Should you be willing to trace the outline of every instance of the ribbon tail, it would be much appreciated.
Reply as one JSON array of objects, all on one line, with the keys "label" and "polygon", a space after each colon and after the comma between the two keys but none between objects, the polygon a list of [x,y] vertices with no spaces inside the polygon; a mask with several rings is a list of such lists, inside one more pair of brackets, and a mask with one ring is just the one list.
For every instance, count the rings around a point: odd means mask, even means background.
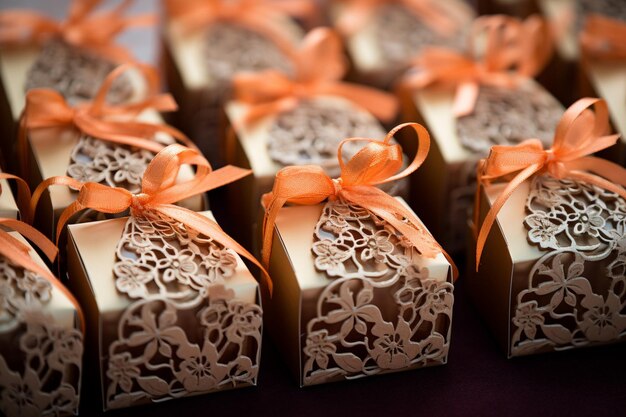
[{"label": "ribbon tail", "polygon": [[505,189],[500,193],[483,221],[477,238],[476,259],[476,270],[478,270],[481,257],[489,233],[496,219],[498,214],[504,205],[517,188],[525,181],[541,169],[542,165],[537,163],[535,163],[527,167],[508,183]]},{"label": "ribbon tail", "polygon": [[272,102],[250,105],[241,121],[242,125],[248,125],[253,124],[270,115],[282,113],[296,108],[299,102],[298,98],[292,97],[286,97]]},{"label": "ribbon tail", "polygon": [[376,89],[340,82],[321,87],[318,92],[324,94],[336,95],[349,100],[366,110],[382,121],[387,122],[392,121],[397,114],[399,106],[398,99],[393,95]]},{"label": "ribbon tail", "polygon": [[221,229],[217,223],[199,214],[177,206],[169,205],[159,205],[155,209],[165,215],[184,224],[190,228],[209,237],[226,248],[234,251],[249,260],[259,268],[271,294],[273,289],[273,285],[270,277],[266,270],[257,259],[232,238]]},{"label": "ribbon tail", "polygon": [[[30,208],[31,193],[27,183],[21,178],[17,176],[11,174],[5,173],[0,173],[0,179],[15,180],[18,188],[18,194],[17,198],[18,206],[20,210],[20,214],[23,221],[30,224],[32,220],[32,211]],[[1,194],[1,188],[0,191]]]},{"label": "ribbon tail", "polygon": [[461,117],[469,115],[473,112],[479,95],[479,85],[474,82],[466,82],[458,85],[456,92],[453,107],[453,112],[456,117]]}]

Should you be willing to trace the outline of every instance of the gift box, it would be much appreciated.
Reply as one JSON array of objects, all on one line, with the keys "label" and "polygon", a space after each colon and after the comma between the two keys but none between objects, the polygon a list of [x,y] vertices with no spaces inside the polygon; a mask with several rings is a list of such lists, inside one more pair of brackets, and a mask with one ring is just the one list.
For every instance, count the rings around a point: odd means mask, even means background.
[{"label": "gift box", "polygon": [[366,4],[358,0],[334,0],[330,6],[330,17],[333,24],[344,36],[346,47],[352,63],[353,71],[350,78],[358,82],[387,89],[402,73],[410,63],[410,59],[428,45],[444,45],[461,49],[464,45],[465,29],[474,17],[474,12],[465,1],[452,0],[444,2],[418,2],[402,0],[390,1],[373,1]]},{"label": "gift box", "polygon": [[[132,60],[130,53],[120,46],[113,43],[115,37],[130,27],[150,24],[153,18],[145,15],[128,17],[123,15],[132,2],[127,2],[113,10],[93,11],[103,2],[99,0],[88,2],[76,0],[72,2],[69,8],[67,21],[59,22],[33,11],[19,10],[8,10],[0,13],[0,21],[4,29],[0,35],[0,119],[3,137],[2,152],[7,162],[14,168],[14,139],[17,135],[17,122],[24,107],[26,91],[35,88],[49,88],[59,92],[72,104],[91,99],[96,95],[101,84],[112,69],[120,63]],[[120,79],[111,90],[109,100],[122,101],[132,95],[132,89],[128,80]],[[107,27],[106,31],[94,36],[94,27]]]},{"label": "gift box", "polygon": [[[415,215],[401,198],[394,198],[372,185],[409,174],[422,161],[416,161],[398,176],[392,177],[401,167],[399,146],[389,143],[393,130],[384,142],[372,140],[362,151],[346,163],[339,180],[331,180],[320,167],[286,167],[278,173],[272,193],[264,196],[266,212],[263,230],[263,255],[273,281],[272,298],[265,301],[266,323],[279,349],[301,385],[307,386],[447,363],[453,300],[452,270],[450,261]],[[427,151],[428,134],[417,126],[420,137],[421,159]],[[366,162],[375,160],[386,162],[370,165]],[[284,203],[298,204],[283,208]]]},{"label": "gift box", "polygon": [[[550,140],[563,110],[558,101],[530,76],[538,71],[547,58],[548,51],[530,52],[544,43],[543,30],[547,28],[535,17],[523,22],[513,18],[497,16],[478,19],[473,25],[474,37],[469,40],[476,45],[481,39],[491,47],[476,58],[449,50],[429,49],[417,60],[414,67],[397,86],[403,121],[419,120],[428,128],[433,138],[431,151],[423,166],[411,179],[411,205],[433,234],[452,254],[463,254],[466,242],[466,222],[474,200],[476,163],[487,155],[491,146],[498,144],[516,144],[530,136],[546,141]],[[408,154],[412,156],[416,150],[399,135],[399,140]],[[506,30],[515,40],[503,42],[501,36]],[[508,54],[517,57],[515,62],[498,59]],[[428,195],[428,204],[421,204],[424,195]],[[483,74],[482,65],[487,67]]]},{"label": "gift box", "polygon": [[[80,107],[84,111],[75,111],[62,97],[51,90],[37,89],[29,91],[20,134],[22,165],[25,169],[25,176],[33,188],[38,187],[42,191],[41,206],[36,222],[39,229],[52,236],[59,217],[63,211],[76,200],[76,191],[65,187],[48,187],[56,177],[68,175],[77,181],[90,181],[125,188],[133,192],[140,190],[142,173],[158,151],[176,140],[191,143],[182,133],[164,124],[157,110],[169,111],[175,109],[175,104],[169,95],[158,95],[158,79],[153,76],[152,69],[136,71],[143,68],[127,64],[118,67],[107,76],[105,83],[94,100],[81,103]],[[103,100],[120,76],[132,81],[134,96],[122,103],[104,105]],[[195,196],[181,203],[193,210],[202,210],[205,202],[201,196]],[[75,221],[81,222],[104,217],[93,212],[87,212]],[[181,170],[181,180],[190,178],[194,174],[188,166]]]},{"label": "gift box", "polygon": [[[397,110],[396,98],[382,91],[339,81],[345,71],[345,62],[340,39],[331,29],[322,28],[311,31],[293,59],[293,64],[299,71],[292,77],[273,71],[246,74],[234,77],[234,99],[225,104],[224,147],[227,151],[227,161],[234,165],[250,168],[253,172],[252,176],[229,186],[228,194],[229,206],[239,208],[234,232],[242,242],[249,242],[252,238],[260,206],[261,196],[271,190],[275,175],[283,166],[313,164],[322,166],[330,176],[337,176],[340,168],[336,157],[337,147],[342,139],[349,137],[384,137],[385,131],[379,119],[390,121],[395,117]],[[349,142],[343,150],[348,157],[354,155],[360,147],[354,142]],[[408,188],[404,181],[387,190],[397,195]]]},{"label": "gift box", "polygon": [[298,0],[294,2],[267,0],[260,1],[238,0],[234,2],[197,0],[191,1],[169,0],[165,2],[166,21],[163,30],[162,66],[170,90],[180,105],[176,124],[195,140],[214,165],[223,165],[224,155],[218,145],[219,121],[223,102],[230,96],[232,75],[244,71],[257,71],[272,68],[276,68],[289,73],[293,70],[289,57],[303,36],[303,30],[291,17],[305,17],[314,10],[312,2]]},{"label": "gift box", "polygon": [[[213,220],[210,212],[196,213],[171,204],[175,193],[199,193],[249,174],[245,171],[229,167],[213,172],[207,171],[208,163],[195,151],[172,144],[157,155],[144,176],[142,192],[134,195],[127,191],[90,183],[80,186],[85,205],[73,206],[70,211],[89,207],[100,210],[112,207],[121,212],[130,206],[132,216],[68,226],[68,274],[71,287],[84,306],[89,330],[87,341],[94,380],[100,381],[103,409],[107,410],[248,386],[256,384],[261,346],[262,316],[258,284],[237,254],[254,259],[226,235]],[[192,180],[175,184],[175,171],[187,163],[198,164],[198,173]]]},{"label": "gift box", "polygon": [[[602,97],[608,103],[611,123],[614,130],[621,134],[621,140],[613,147],[608,150],[602,155],[625,166],[626,166],[626,140],[623,136],[626,132],[626,122],[623,116],[626,112],[626,51],[623,40],[626,35],[626,5],[621,5],[621,11],[624,16],[622,20],[596,14],[587,17],[580,37],[582,58],[581,63],[581,90],[585,95]],[[617,18],[619,6],[614,6],[610,11],[614,12]]]},{"label": "gift box", "polygon": [[521,18],[525,18],[535,13],[539,12],[536,0],[477,0],[477,10],[480,15],[504,14]]},{"label": "gift box", "polygon": [[615,164],[589,155],[601,148],[609,146],[617,140],[617,136],[602,136],[608,127],[608,116],[605,102],[594,99],[584,99],[574,104],[565,114],[557,130],[552,148],[545,150],[539,142],[530,140],[513,147],[495,147],[480,169],[481,189],[478,197],[477,237],[478,269],[466,279],[469,292],[478,310],[509,357],[564,350],[622,341],[626,336],[626,318],[623,308],[626,298],[624,283],[626,279],[624,222],[626,218],[626,171]]},{"label": "gift box", "polygon": [[[53,243],[27,224],[17,220],[15,203],[12,199],[12,208],[6,213],[12,217],[0,217],[0,413],[7,417],[30,415],[50,415],[63,416],[76,415],[78,411],[82,370],[84,324],[80,307],[74,298],[58,281],[26,238],[32,241],[51,262],[56,256],[57,250]],[[30,195],[25,183],[18,179],[18,188]],[[18,178],[0,173],[1,180]],[[3,189],[2,196],[11,194],[7,187]],[[30,217],[25,211],[24,218]]]}]

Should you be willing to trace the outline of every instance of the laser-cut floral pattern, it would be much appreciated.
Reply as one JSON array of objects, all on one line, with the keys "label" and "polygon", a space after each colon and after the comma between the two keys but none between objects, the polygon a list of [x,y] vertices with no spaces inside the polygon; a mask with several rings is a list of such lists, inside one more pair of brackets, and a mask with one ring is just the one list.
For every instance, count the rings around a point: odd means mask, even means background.
[{"label": "laser-cut floral pattern", "polygon": [[518,294],[512,324],[511,355],[515,356],[553,350],[561,350],[617,341],[626,339],[626,277],[624,263],[626,256],[626,202],[617,195],[585,183],[568,179],[558,180],[546,174],[533,179],[527,205],[528,214],[524,222],[528,231],[528,240],[546,252],[534,265],[528,277],[528,287]]},{"label": "laser-cut floral pattern", "polygon": [[[352,379],[396,370],[436,365],[445,363],[448,351],[453,300],[453,287],[450,281],[439,281],[429,277],[429,269],[422,265],[422,258],[407,240],[402,238],[394,228],[364,209],[337,200],[327,203],[315,230],[315,242],[312,249],[317,270],[326,272],[333,280],[320,294],[315,315],[306,324],[306,333],[303,342],[303,384],[308,385],[343,379]],[[380,304],[381,300],[387,300],[385,309]]]},{"label": "laser-cut floral pattern", "polygon": [[10,263],[5,257],[0,262],[0,338],[5,340],[0,346],[0,413],[8,417],[52,415],[57,416],[76,415],[78,411],[80,379],[82,365],[83,337],[81,332],[73,328],[64,328],[55,324],[55,318],[46,311],[46,305],[50,302],[52,295],[51,283],[38,275]]},{"label": "laser-cut floral pattern", "polygon": [[236,273],[237,261],[235,254],[207,237],[187,228],[174,220],[149,211],[129,216],[116,251],[117,260],[113,270],[116,288],[134,300],[124,311],[117,327],[117,338],[109,345],[105,387],[107,408],[118,408],[142,403],[153,402],[255,384],[258,372],[261,341],[262,311],[260,306],[237,299],[233,290],[225,288],[223,284]]}]

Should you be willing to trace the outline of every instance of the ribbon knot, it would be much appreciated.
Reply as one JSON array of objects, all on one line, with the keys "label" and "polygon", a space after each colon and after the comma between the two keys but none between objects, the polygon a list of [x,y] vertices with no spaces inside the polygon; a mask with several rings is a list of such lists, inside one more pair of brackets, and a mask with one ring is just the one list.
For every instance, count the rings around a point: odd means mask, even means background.
[{"label": "ribbon knot", "polygon": [[[429,150],[430,136],[424,127],[416,123],[406,123],[395,127],[382,141],[363,138],[353,138],[342,141],[338,149],[338,158],[341,169],[341,177],[333,180],[318,166],[309,165],[285,167],[277,173],[272,192],[263,196],[263,204],[266,210],[263,225],[263,238],[262,259],[263,265],[268,268],[276,219],[281,208],[288,203],[304,205],[318,204],[327,199],[331,200],[339,198],[369,211],[387,222],[411,242],[417,251],[424,257],[433,257],[440,252],[445,253],[415,215],[397,200],[375,186],[404,178],[416,170],[425,160]],[[409,166],[401,171],[402,163],[402,154],[399,146],[389,143],[395,132],[408,127],[412,128],[416,133],[418,145],[418,152]],[[368,142],[365,146],[347,162],[342,161],[342,145],[352,141]],[[450,260],[455,276],[456,269]]]},{"label": "ribbon knot", "polygon": [[[456,92],[453,110],[456,117],[470,115],[474,110],[481,85],[503,88],[516,88],[522,80],[538,74],[552,54],[552,41],[549,27],[541,17],[532,16],[524,21],[510,17],[497,15],[479,18],[474,21],[469,39],[469,52],[464,54],[455,50],[441,47],[428,47],[414,60],[413,66],[400,82],[401,86],[412,89],[420,89],[436,84],[456,87]],[[478,48],[477,44],[485,47]]]},{"label": "ribbon knot", "polygon": [[[618,165],[591,155],[615,144],[620,135],[607,135],[609,128],[609,120],[607,104],[603,99],[586,98],[578,101],[566,110],[556,129],[552,147],[546,151],[538,139],[530,139],[514,146],[493,146],[488,159],[480,161],[478,173],[479,186],[484,186],[493,180],[514,175],[502,192],[497,197],[482,224],[477,239],[476,268],[478,268],[486,240],[500,210],[519,186],[534,175],[547,172],[558,179],[569,178],[585,182],[615,193],[626,200],[626,169]],[[475,224],[478,225],[478,216],[481,211],[477,208],[475,212]],[[481,199],[477,194],[477,205]]]},{"label": "ribbon knot", "polygon": [[292,110],[297,107],[301,100],[324,95],[342,97],[365,109],[383,121],[389,121],[396,115],[398,106],[397,99],[392,95],[375,89],[340,81],[347,71],[347,63],[343,52],[341,40],[337,34],[328,28],[318,28],[311,31],[305,38],[300,49],[291,53],[296,72],[293,79],[275,70],[268,70],[255,73],[238,73],[233,80],[233,98],[250,106],[243,118],[243,124],[250,124],[270,115]]},{"label": "ribbon knot", "polygon": [[67,20],[63,22],[58,22],[45,16],[32,11],[12,10],[0,13],[0,44],[21,44],[30,43],[41,44],[51,38],[59,38],[67,43],[106,57],[116,62],[133,61],[131,54],[124,48],[113,43],[115,38],[126,29],[132,27],[150,25],[156,23],[156,15],[141,15],[129,17],[124,16],[125,11],[131,6],[132,0],[121,1],[118,6],[111,10],[100,12],[95,12],[103,0],[74,0],[70,7]]}]

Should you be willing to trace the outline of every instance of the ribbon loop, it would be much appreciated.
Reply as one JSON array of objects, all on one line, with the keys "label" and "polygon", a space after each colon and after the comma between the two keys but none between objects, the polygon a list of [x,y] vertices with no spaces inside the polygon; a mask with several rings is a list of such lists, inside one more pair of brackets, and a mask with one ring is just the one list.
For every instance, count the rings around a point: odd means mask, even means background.
[{"label": "ribbon loop", "polygon": [[412,70],[401,80],[400,84],[405,87],[419,89],[435,84],[453,86],[457,88],[454,105],[454,112],[457,117],[465,116],[473,112],[478,95],[479,86],[483,85],[501,88],[515,88],[523,79],[534,76],[545,66],[553,50],[549,27],[541,17],[533,16],[523,21],[510,17],[498,15],[478,18],[473,22],[469,43],[469,51],[466,55],[455,50],[439,47],[426,48],[414,61]]},{"label": "ribbon loop", "polygon": [[[263,196],[265,215],[263,223],[263,237],[262,260],[265,267],[269,267],[270,255],[276,220],[280,209],[287,203],[307,205],[319,204],[327,199],[341,198],[365,209],[386,221],[408,239],[422,256],[433,257],[439,252],[445,253],[415,215],[397,200],[374,186],[405,177],[417,169],[425,159],[428,152],[430,140],[428,133],[421,125],[414,123],[406,123],[396,127],[381,141],[364,138],[352,138],[343,140],[338,149],[338,157],[341,169],[341,176],[337,179],[330,179],[319,166],[292,166],[284,168],[277,173],[272,192]],[[402,149],[397,145],[390,143],[392,137],[397,131],[410,126],[417,133],[418,151],[412,163],[402,172],[398,172],[402,166]],[[344,144],[351,141],[364,141],[368,144],[363,148],[345,164],[341,152]],[[448,256],[456,276],[456,268]]]},{"label": "ribbon loop", "polygon": [[[626,199],[626,169],[616,164],[589,156],[598,151],[610,147],[618,141],[619,135],[605,135],[609,130],[608,108],[604,100],[592,98],[585,98],[578,101],[566,110],[557,127],[551,149],[544,150],[540,141],[536,139],[527,140],[515,146],[493,146],[488,158],[479,164],[478,177],[479,187],[484,186],[490,181],[514,175],[503,191],[498,196],[482,223],[477,239],[476,260],[477,270],[487,238],[499,212],[510,197],[521,184],[538,173],[547,172],[558,179],[571,178],[583,181],[615,193]],[[475,215],[478,221],[478,206]],[[475,204],[479,204],[480,194]]]},{"label": "ribbon loop", "polygon": [[150,25],[156,23],[156,16],[150,15],[144,15],[129,17],[122,15],[131,4],[133,0],[125,0],[112,10],[96,12],[95,10],[102,4],[103,0],[74,0],[70,6],[68,20],[59,22],[40,14],[30,11],[12,10],[0,13],[0,44],[41,44],[51,38],[56,37],[71,45],[85,49],[118,62],[134,61],[131,55],[125,48],[114,44],[114,39],[122,32],[131,27]]},{"label": "ribbon loop", "polygon": [[249,108],[243,120],[245,124],[253,123],[264,117],[293,109],[300,100],[326,95],[342,97],[365,109],[383,121],[389,121],[396,115],[398,107],[397,99],[393,95],[374,89],[341,81],[347,70],[347,66],[339,36],[329,28],[318,28],[311,31],[306,37],[300,50],[292,55],[296,70],[296,76],[292,79],[274,70],[267,70],[256,73],[238,74],[233,78],[233,94],[235,99],[247,104]]}]

